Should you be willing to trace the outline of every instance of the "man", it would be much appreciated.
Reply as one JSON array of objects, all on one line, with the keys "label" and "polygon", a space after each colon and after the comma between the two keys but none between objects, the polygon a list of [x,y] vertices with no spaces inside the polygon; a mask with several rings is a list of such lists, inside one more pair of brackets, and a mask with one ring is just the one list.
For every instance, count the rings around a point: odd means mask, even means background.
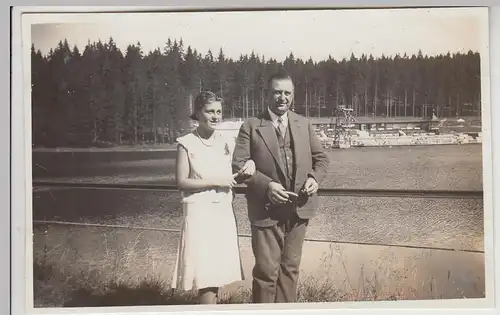
[{"label": "man", "polygon": [[[295,302],[297,295],[296,291],[303,244],[309,219],[313,217],[318,206],[317,190],[319,184],[327,173],[329,161],[309,121],[304,117],[289,110],[294,98],[294,87],[292,79],[288,74],[281,72],[270,77],[268,84],[268,92],[269,100],[268,109],[258,116],[247,119],[240,128],[233,157],[233,169],[235,173],[250,159],[255,162],[256,168],[255,174],[246,180],[248,216],[251,224],[252,247],[255,258],[255,265],[253,271],[252,298],[254,303],[274,303]],[[300,197],[291,199],[286,191],[296,192]]]}]

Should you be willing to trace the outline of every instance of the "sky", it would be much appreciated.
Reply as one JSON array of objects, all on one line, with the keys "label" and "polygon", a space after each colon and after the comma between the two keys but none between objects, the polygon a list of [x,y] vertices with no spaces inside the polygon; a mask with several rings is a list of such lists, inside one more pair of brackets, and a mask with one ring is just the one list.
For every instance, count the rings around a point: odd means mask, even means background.
[{"label": "sky", "polygon": [[253,51],[267,59],[271,57],[281,61],[292,52],[295,57],[317,61],[327,59],[329,55],[338,60],[349,57],[353,53],[357,56],[365,54],[393,56],[397,54],[416,54],[420,49],[424,54],[433,55],[457,52],[480,51],[484,44],[485,37],[482,28],[485,11],[470,9],[433,8],[435,9],[385,9],[286,11],[142,13],[55,15],[45,15],[31,16],[31,42],[44,54],[56,47],[58,42],[66,38],[71,46],[75,45],[82,51],[88,41],[106,40],[112,37],[124,54],[128,45],[141,42],[144,54],[159,47],[163,48],[168,38],[179,40],[182,37],[185,47],[189,45],[204,55],[210,49],[216,57],[221,47],[227,56],[237,60],[241,54],[248,54]]}]

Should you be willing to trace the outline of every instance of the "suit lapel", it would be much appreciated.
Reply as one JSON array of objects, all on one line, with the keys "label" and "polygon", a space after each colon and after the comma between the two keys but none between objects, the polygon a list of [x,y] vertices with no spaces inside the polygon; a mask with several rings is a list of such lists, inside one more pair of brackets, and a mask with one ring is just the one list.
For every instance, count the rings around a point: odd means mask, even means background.
[{"label": "suit lapel", "polygon": [[301,137],[303,132],[306,132],[302,127],[298,118],[291,110],[288,114],[289,124],[291,132],[291,141],[293,141],[293,148],[295,159],[295,168],[295,174],[297,170],[301,162],[301,146],[304,142]]},{"label": "suit lapel", "polygon": [[270,118],[269,114],[266,111],[261,118],[261,125],[257,128],[258,132],[262,138],[274,159],[279,166],[279,168],[283,175],[285,175],[285,167],[280,156],[280,153],[277,139],[276,130]]}]

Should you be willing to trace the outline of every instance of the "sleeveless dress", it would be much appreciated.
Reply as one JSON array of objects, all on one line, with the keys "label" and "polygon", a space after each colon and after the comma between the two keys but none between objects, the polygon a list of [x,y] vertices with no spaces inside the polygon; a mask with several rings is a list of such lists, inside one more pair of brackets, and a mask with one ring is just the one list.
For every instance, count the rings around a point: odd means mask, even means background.
[{"label": "sleeveless dress", "polygon": [[[236,221],[232,203],[233,199],[233,192],[229,189],[210,189],[205,191],[193,193],[181,192],[181,203],[183,214],[183,222],[175,267],[173,272],[172,289],[188,290],[212,287],[221,287],[236,281],[243,280],[243,273],[240,256]],[[178,143],[184,147],[187,151],[190,167],[190,178],[197,178],[204,179],[212,177],[218,177],[224,174],[231,177],[232,173],[231,161],[235,144],[234,139],[216,130],[211,146],[206,145],[196,134],[191,133],[177,139]]]}]

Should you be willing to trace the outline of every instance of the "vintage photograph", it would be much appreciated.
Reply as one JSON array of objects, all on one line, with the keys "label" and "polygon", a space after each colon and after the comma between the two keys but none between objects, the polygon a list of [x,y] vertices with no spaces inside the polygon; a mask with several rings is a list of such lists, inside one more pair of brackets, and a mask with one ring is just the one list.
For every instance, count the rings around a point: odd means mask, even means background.
[{"label": "vintage photograph", "polygon": [[486,299],[489,279],[485,275],[485,212],[492,211],[483,204],[483,166],[484,96],[487,37],[484,26],[489,14],[485,8],[401,8],[397,9],[348,9],[51,14],[32,21],[30,41],[22,44],[31,51],[30,64],[31,76],[33,279],[29,279],[35,308],[210,304],[298,303],[467,299]]}]

